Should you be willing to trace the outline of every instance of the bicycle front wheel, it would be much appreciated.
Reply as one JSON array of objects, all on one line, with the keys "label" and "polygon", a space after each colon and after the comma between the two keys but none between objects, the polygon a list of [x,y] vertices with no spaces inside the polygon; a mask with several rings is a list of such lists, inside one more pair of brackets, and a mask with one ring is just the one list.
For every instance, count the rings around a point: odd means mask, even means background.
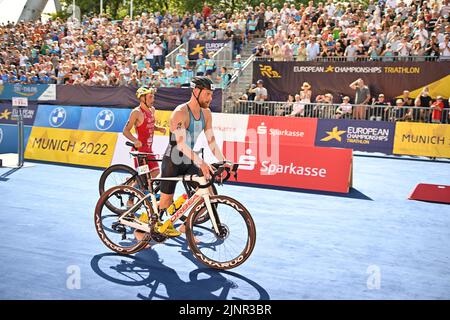
[{"label": "bicycle front wheel", "polygon": [[254,222],[248,210],[240,203],[234,199],[223,195],[210,196],[210,200],[214,218],[218,225],[219,234],[214,229],[211,217],[202,224],[198,224],[197,220],[205,214],[209,216],[207,211],[205,202],[202,201],[194,207],[187,218],[186,229],[186,237],[190,248],[196,258],[207,266],[222,270],[234,268],[240,265],[249,258],[254,248],[256,240],[256,230]]}]

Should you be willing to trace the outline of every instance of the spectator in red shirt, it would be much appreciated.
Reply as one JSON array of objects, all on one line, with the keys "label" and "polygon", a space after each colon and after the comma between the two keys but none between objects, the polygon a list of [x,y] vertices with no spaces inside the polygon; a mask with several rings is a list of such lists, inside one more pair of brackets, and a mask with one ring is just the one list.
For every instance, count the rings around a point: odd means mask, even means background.
[{"label": "spectator in red shirt", "polygon": [[212,11],[212,10],[207,4],[205,0],[204,4],[204,8],[203,6],[202,13],[203,17],[205,20],[211,15]]},{"label": "spectator in red shirt", "polygon": [[442,113],[444,106],[444,104],[442,96],[438,96],[435,102],[431,105],[432,113],[432,123],[441,123]]}]

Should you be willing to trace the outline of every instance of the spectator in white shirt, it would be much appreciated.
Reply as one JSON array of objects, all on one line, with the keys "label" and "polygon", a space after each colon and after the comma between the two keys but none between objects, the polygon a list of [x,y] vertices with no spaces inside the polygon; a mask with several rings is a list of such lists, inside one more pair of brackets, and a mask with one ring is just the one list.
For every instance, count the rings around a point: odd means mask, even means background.
[{"label": "spectator in white shirt", "polygon": [[447,34],[444,39],[444,42],[443,42],[439,44],[440,54],[440,59],[443,60],[450,60],[450,35]]},{"label": "spectator in white shirt", "polygon": [[306,47],[307,56],[307,60],[310,61],[312,61],[316,59],[320,52],[320,48],[318,43],[316,41],[315,37],[311,35],[310,38],[309,42]]}]

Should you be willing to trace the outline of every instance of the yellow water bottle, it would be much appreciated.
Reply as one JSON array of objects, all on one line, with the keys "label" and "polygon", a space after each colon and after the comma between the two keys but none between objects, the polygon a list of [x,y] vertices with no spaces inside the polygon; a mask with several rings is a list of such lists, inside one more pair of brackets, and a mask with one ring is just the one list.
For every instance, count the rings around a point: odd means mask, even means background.
[{"label": "yellow water bottle", "polygon": [[187,194],[183,194],[176,200],[167,208],[167,212],[169,215],[173,215],[182,205],[186,200],[188,198]]},{"label": "yellow water bottle", "polygon": [[149,220],[147,212],[143,212],[139,218],[139,221],[146,223],[148,223]]}]

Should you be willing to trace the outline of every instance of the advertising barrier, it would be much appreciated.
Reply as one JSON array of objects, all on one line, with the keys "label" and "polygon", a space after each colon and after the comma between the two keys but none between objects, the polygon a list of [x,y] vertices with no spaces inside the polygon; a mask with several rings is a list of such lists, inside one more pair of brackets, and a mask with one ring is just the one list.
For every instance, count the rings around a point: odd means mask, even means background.
[{"label": "advertising barrier", "polygon": [[30,101],[52,101],[56,100],[56,84],[23,84],[17,83],[15,84],[6,84],[0,85],[0,100],[12,100],[13,97],[26,97]]},{"label": "advertising barrier", "polygon": [[315,137],[316,135],[317,119],[313,118],[291,118],[287,119],[284,117],[276,117],[252,115],[249,122],[248,131],[253,131],[257,133],[257,135],[267,135],[273,142],[276,138],[280,144],[299,146],[314,146]]},{"label": "advertising barrier", "polygon": [[303,82],[308,82],[312,87],[313,96],[329,93],[333,95],[335,102],[341,103],[341,96],[348,95],[354,102],[355,92],[348,86],[357,79],[362,78],[374,97],[377,93],[385,93],[386,99],[391,100],[403,94],[403,90],[409,90],[412,98],[418,96],[423,87],[428,86],[432,97],[439,95],[446,97],[450,97],[450,76],[447,72],[450,68],[450,61],[430,62],[405,62],[399,61],[394,64],[390,62],[360,62],[356,61],[344,62],[285,62],[255,61],[253,65],[253,80],[255,84],[258,79],[264,80],[264,86],[269,92],[269,101],[286,101],[289,94],[298,94]]},{"label": "advertising barrier", "polygon": [[131,109],[103,108],[93,107],[83,107],[81,112],[79,125],[78,128],[79,130],[111,132],[122,132],[131,112]]},{"label": "advertising barrier", "polygon": [[444,124],[429,124],[405,122],[397,122],[393,150],[393,154],[408,155],[450,158],[450,125]]},{"label": "advertising barrier", "polygon": [[100,167],[106,167],[110,165],[114,153],[114,149],[117,141],[117,133],[105,132],[87,131],[42,127],[33,127],[27,145],[25,153],[25,158],[30,159],[63,163]]},{"label": "advertising barrier", "polygon": [[35,119],[34,126],[41,127],[57,128],[66,129],[78,129],[81,115],[82,107],[78,106],[69,106],[47,105],[39,105],[38,108],[37,114]]},{"label": "advertising barrier", "polygon": [[[17,125],[0,124],[0,154],[5,153],[18,153],[18,130]],[[26,146],[26,144],[30,135],[31,130],[31,126],[24,126],[24,142]]]},{"label": "advertising barrier", "polygon": [[[0,124],[12,124],[16,125],[17,123],[18,111],[18,107],[12,107],[10,103],[0,103]],[[24,126],[32,126],[34,122],[36,116],[37,110],[37,105],[31,103],[29,106],[22,109],[23,113]]]},{"label": "advertising barrier", "polygon": [[230,159],[241,164],[239,172],[239,182],[263,185],[287,187],[292,188],[326,191],[344,193],[348,193],[351,186],[352,170],[352,149],[347,149],[329,148],[298,146],[283,144],[279,145],[277,157],[272,153],[268,155],[261,151],[261,147],[267,150],[273,150],[271,145],[263,146],[258,143],[251,143],[225,142],[223,147],[225,156]]},{"label": "advertising barrier", "polygon": [[315,143],[316,146],[329,147],[350,148],[354,150],[370,152],[380,152],[386,154],[392,154],[395,130],[395,123],[376,121],[346,120],[319,119],[316,132]]},{"label": "advertising barrier", "polygon": [[203,54],[204,58],[207,58],[207,53],[211,52],[215,53],[216,52],[226,45],[229,41],[230,40],[189,40],[188,49],[189,52],[188,57],[189,60],[194,60],[198,59],[199,52]]}]

